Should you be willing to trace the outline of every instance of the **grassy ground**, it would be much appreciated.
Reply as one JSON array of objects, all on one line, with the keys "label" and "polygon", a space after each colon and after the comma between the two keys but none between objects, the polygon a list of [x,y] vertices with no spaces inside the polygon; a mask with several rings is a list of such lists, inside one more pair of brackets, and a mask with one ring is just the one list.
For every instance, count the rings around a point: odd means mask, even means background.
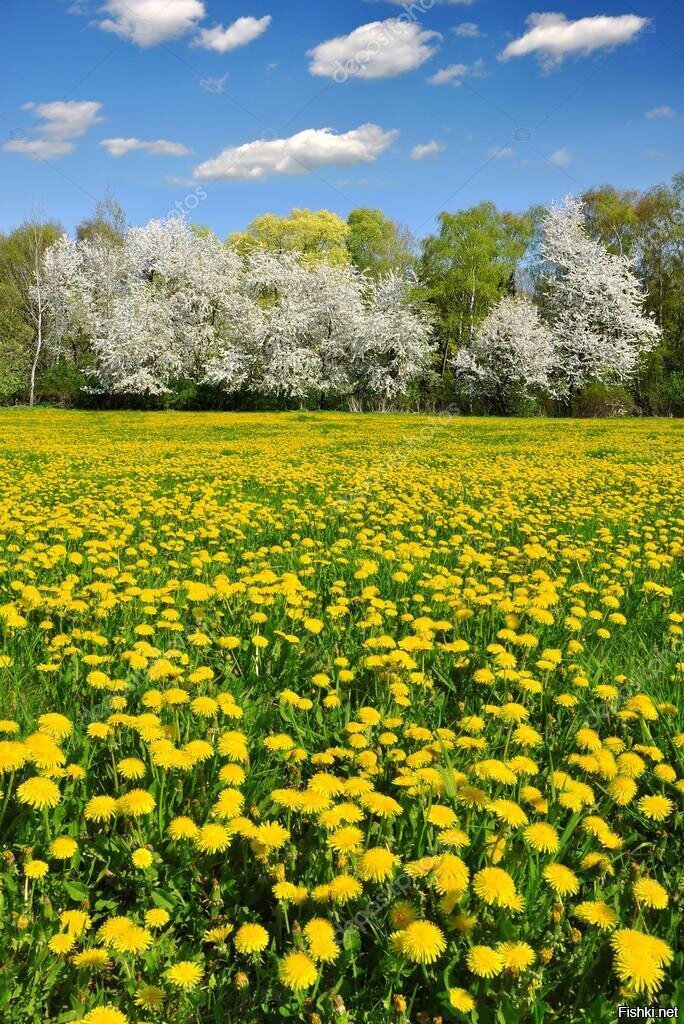
[{"label": "grassy ground", "polygon": [[676,421],[499,421],[397,416],[84,413],[3,410],[0,414],[0,836],[4,858],[0,879],[0,1018],[10,1024],[85,1020],[90,1024],[294,1021],[372,1024],[464,1020],[484,1022],[614,1021],[618,1003],[682,1005],[684,997],[675,940],[682,900],[681,839],[684,747],[683,424]]}]

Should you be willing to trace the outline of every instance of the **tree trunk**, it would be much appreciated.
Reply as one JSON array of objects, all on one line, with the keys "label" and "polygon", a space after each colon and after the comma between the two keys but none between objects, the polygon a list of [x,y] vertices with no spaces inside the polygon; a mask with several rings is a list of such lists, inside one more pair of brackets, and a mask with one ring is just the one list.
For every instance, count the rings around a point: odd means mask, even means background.
[{"label": "tree trunk", "polygon": [[[36,336],[36,346],[31,368],[30,383],[29,406],[33,407],[35,403],[35,381],[38,364],[42,348],[43,340],[42,321],[43,317],[42,294],[40,286],[38,282],[36,295],[37,301]],[[39,278],[37,274],[37,281],[39,282]]]}]

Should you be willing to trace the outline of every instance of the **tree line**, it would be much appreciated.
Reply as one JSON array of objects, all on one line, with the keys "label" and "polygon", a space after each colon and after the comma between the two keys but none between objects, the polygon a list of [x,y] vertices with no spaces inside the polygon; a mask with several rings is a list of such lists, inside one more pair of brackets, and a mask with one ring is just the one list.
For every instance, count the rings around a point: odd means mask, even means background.
[{"label": "tree line", "polygon": [[0,403],[54,401],[71,405],[200,408],[282,408],[291,407],[440,409],[455,404],[467,412],[507,414],[684,414],[684,178],[641,192],[602,187],[550,207],[511,214],[488,202],[438,217],[437,230],[420,241],[378,209],[357,208],[344,220],[330,211],[293,210],[287,217],[266,214],[226,240],[177,216],[131,228],[120,205],[109,193],[70,239],[57,224],[35,216],[0,238]]}]

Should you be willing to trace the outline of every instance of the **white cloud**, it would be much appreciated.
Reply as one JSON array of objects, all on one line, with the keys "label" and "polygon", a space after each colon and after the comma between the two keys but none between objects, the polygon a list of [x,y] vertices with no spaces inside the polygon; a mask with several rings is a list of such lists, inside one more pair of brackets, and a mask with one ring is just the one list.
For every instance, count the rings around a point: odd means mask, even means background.
[{"label": "white cloud", "polygon": [[670,105],[663,105],[650,109],[645,113],[645,117],[652,120],[657,119],[667,119],[676,117],[676,112]]},{"label": "white cloud", "polygon": [[419,144],[413,147],[410,154],[412,160],[422,160],[436,155],[444,150],[445,145],[434,139],[427,143]]},{"label": "white cloud", "polygon": [[648,24],[649,19],[631,14],[616,16],[593,16],[571,21],[563,13],[533,13],[526,20],[527,30],[524,35],[508,44],[500,56],[502,60],[533,54],[537,54],[544,67],[548,69],[560,64],[568,54],[587,55],[598,49],[615,47],[631,42]]},{"label": "white cloud", "polygon": [[272,20],[270,14],[258,19],[253,17],[240,17],[228,27],[218,25],[210,29],[202,29],[195,41],[195,45],[221,53],[225,53],[246,45],[256,39],[266,31],[270,25]]},{"label": "white cloud", "polygon": [[161,139],[148,141],[132,138],[117,137],[101,140],[100,145],[106,149],[112,157],[119,158],[133,151],[146,151],[152,155],[160,155],[183,156],[189,154],[193,151],[183,144]]},{"label": "white cloud", "polygon": [[390,78],[418,68],[437,51],[432,42],[441,38],[439,33],[422,29],[419,24],[390,18],[360,26],[350,33],[320,43],[306,54],[312,59],[309,68],[312,75],[332,78],[337,82],[342,82],[351,77],[367,79]]},{"label": "white cloud", "polygon": [[513,157],[515,153],[514,149],[510,147],[493,147],[488,150],[488,157],[491,159],[505,159]]},{"label": "white cloud", "polygon": [[453,28],[453,31],[457,36],[469,38],[481,38],[483,35],[477,23],[472,22],[463,22]]},{"label": "white cloud", "polygon": [[209,93],[222,94],[225,89],[225,83],[228,77],[229,77],[227,71],[222,77],[208,77],[200,80],[199,84],[202,89]]},{"label": "white cloud", "polygon": [[72,143],[65,140],[38,138],[33,140],[21,139],[13,139],[3,145],[3,149],[9,152],[17,152],[35,159],[47,160],[67,154],[73,151],[74,147]]},{"label": "white cloud", "polygon": [[566,166],[572,162],[572,154],[570,150],[562,148],[551,153],[546,159],[548,163],[558,167],[562,167]]},{"label": "white cloud", "polygon": [[99,27],[129,40],[142,47],[148,47],[182,36],[195,29],[205,14],[204,0],[107,0],[102,11],[109,16],[97,23]]},{"label": "white cloud", "polygon": [[206,180],[219,179],[260,181],[273,174],[291,175],[305,173],[327,165],[353,166],[357,163],[372,163],[387,149],[398,135],[397,131],[385,131],[375,124],[366,124],[342,134],[336,134],[329,128],[304,130],[290,137],[270,140],[257,140],[235,147],[226,148],[216,157],[200,164],[194,171],[195,179]]},{"label": "white cloud", "polygon": [[43,134],[59,138],[74,138],[82,136],[92,125],[103,120],[98,114],[102,107],[102,103],[91,101],[56,101],[44,104],[26,103],[22,109],[35,111],[36,116],[44,120],[44,124],[40,126],[40,130]]},{"label": "white cloud", "polygon": [[482,59],[479,59],[471,66],[464,64],[454,64],[441,69],[427,79],[427,82],[432,85],[439,86],[449,84],[456,87],[460,86],[466,77],[482,77],[483,73],[484,63]]},{"label": "white cloud", "polygon": [[30,102],[23,105],[22,109],[32,111],[42,122],[37,127],[38,137],[31,139],[13,139],[4,145],[5,151],[22,153],[35,159],[48,159],[69,154],[74,148],[73,139],[83,136],[91,126],[103,120],[99,115],[103,104],[93,101],[56,101],[42,104]]}]

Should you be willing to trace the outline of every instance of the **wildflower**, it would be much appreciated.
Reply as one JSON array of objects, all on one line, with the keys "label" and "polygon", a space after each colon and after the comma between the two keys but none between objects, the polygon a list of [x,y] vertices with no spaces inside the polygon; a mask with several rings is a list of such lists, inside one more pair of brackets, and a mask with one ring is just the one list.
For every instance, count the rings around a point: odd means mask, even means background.
[{"label": "wildflower", "polygon": [[364,851],[359,861],[359,874],[364,881],[382,882],[390,878],[399,862],[399,858],[383,847],[371,847]]},{"label": "wildflower", "polygon": [[451,987],[448,992],[450,1006],[454,1009],[461,1013],[469,1013],[475,1008],[475,1000],[467,991],[462,988],[456,987]]},{"label": "wildflower", "polygon": [[232,836],[226,827],[221,824],[210,824],[205,825],[192,837],[196,846],[201,852],[211,854],[225,851],[230,844]]},{"label": "wildflower", "polygon": [[602,930],[611,930],[616,926],[618,919],[616,912],[604,902],[600,901],[587,901],[577,905],[574,909],[573,914],[587,924],[596,926]]},{"label": "wildflower", "polygon": [[303,930],[309,949],[310,956],[316,961],[327,963],[333,962],[340,955],[340,949],[335,940],[335,933],[332,924],[323,918],[314,918],[305,925]]},{"label": "wildflower", "polygon": [[497,950],[502,959],[504,968],[516,974],[529,968],[534,962],[536,958],[535,952],[527,942],[505,942],[498,945]]},{"label": "wildflower", "polygon": [[475,874],[473,881],[473,887],[478,896],[487,904],[516,909],[519,905],[519,898],[513,878],[503,869],[495,867],[486,867]]},{"label": "wildflower", "polygon": [[106,950],[99,947],[92,947],[92,948],[84,950],[71,957],[71,961],[78,969],[95,970],[105,967],[108,963],[110,958]]},{"label": "wildflower", "polygon": [[557,830],[551,825],[545,822],[538,822],[527,826],[524,830],[523,834],[526,841],[535,851],[545,853],[554,853],[558,851],[559,847],[559,838]]},{"label": "wildflower", "polygon": [[187,839],[195,839],[198,835],[200,831],[199,827],[188,817],[184,816],[180,816],[173,819],[170,823],[168,828],[168,832],[171,839],[177,841]]},{"label": "wildflower", "polygon": [[103,795],[93,797],[88,801],[84,809],[83,815],[86,820],[99,823],[111,820],[117,812],[118,808],[117,800],[112,797]]},{"label": "wildflower", "polygon": [[446,948],[446,941],[440,928],[431,922],[424,920],[415,920],[408,924],[404,930],[393,934],[393,940],[404,956],[413,962],[427,964],[435,962]]},{"label": "wildflower", "polygon": [[138,780],[144,777],[147,771],[145,764],[139,758],[125,758],[117,766],[118,771],[125,780]]},{"label": "wildflower", "polygon": [[38,859],[27,861],[24,870],[24,874],[26,878],[34,880],[41,879],[48,873],[49,867],[46,862]]},{"label": "wildflower", "polygon": [[148,927],[153,928],[160,928],[165,926],[170,920],[170,916],[168,912],[162,908],[152,908],[145,913],[145,922]]},{"label": "wildflower", "polygon": [[61,798],[59,788],[52,780],[39,776],[35,776],[24,781],[17,789],[17,797],[20,802],[28,805],[35,809],[40,810],[57,806]]},{"label": "wildflower", "polygon": [[641,878],[635,882],[633,889],[634,895],[637,900],[646,907],[650,909],[665,909],[668,904],[668,893],[656,880],[648,878]]},{"label": "wildflower", "polygon": [[202,967],[197,962],[185,960],[187,961],[180,961],[166,970],[165,976],[172,985],[184,991],[192,991],[198,986],[202,979],[203,973]]},{"label": "wildflower", "polygon": [[223,943],[232,933],[234,929],[232,924],[226,924],[224,925],[220,925],[205,931],[203,937],[203,942],[208,943]]},{"label": "wildflower", "polygon": [[155,798],[148,791],[140,789],[134,789],[120,797],[117,803],[118,809],[123,813],[135,818],[143,816],[150,813],[155,808],[156,804]]},{"label": "wildflower", "polygon": [[162,989],[156,986],[149,984],[144,984],[136,991],[134,999],[135,1004],[144,1010],[149,1012],[153,1012],[158,1010],[162,1007],[164,999],[164,993]]},{"label": "wildflower", "polygon": [[63,955],[71,951],[76,942],[76,936],[70,933],[60,933],[53,936],[48,942],[48,946],[52,952],[58,955]]},{"label": "wildflower", "polygon": [[131,859],[134,866],[139,869],[144,870],[150,867],[153,862],[153,855],[149,849],[143,847],[135,850],[132,855]]},{"label": "wildflower", "polygon": [[95,1008],[90,1011],[82,1018],[78,1024],[129,1024],[129,1018],[121,1011],[109,1005]]},{"label": "wildflower", "polygon": [[467,952],[466,961],[469,970],[478,977],[489,978],[495,977],[503,971],[504,964],[502,956],[497,951],[486,945],[475,945]]},{"label": "wildflower", "polygon": [[348,875],[342,874],[333,879],[328,888],[330,898],[333,902],[343,904],[357,898],[362,894],[362,885],[355,879]]},{"label": "wildflower", "polygon": [[286,986],[294,991],[304,990],[314,985],[318,977],[318,971],[315,964],[304,952],[291,952],[285,956],[281,962],[279,971],[281,980]]},{"label": "wildflower", "polygon": [[543,871],[543,876],[554,892],[560,896],[573,895],[577,893],[579,889],[579,882],[576,875],[567,867],[558,863],[554,863],[546,866]]},{"label": "wildflower", "polygon": [[49,848],[49,852],[52,857],[58,860],[68,860],[75,854],[78,848],[78,843],[70,837],[58,837],[52,841]]},{"label": "wildflower", "polygon": [[258,924],[252,924],[248,923],[241,926],[235,934],[234,943],[236,951],[245,954],[261,953],[267,946],[269,941],[269,937],[268,933],[264,927]]},{"label": "wildflower", "polygon": [[644,816],[651,820],[659,822],[664,820],[671,814],[674,804],[669,798],[658,795],[652,796],[645,796],[640,799],[637,806]]}]

